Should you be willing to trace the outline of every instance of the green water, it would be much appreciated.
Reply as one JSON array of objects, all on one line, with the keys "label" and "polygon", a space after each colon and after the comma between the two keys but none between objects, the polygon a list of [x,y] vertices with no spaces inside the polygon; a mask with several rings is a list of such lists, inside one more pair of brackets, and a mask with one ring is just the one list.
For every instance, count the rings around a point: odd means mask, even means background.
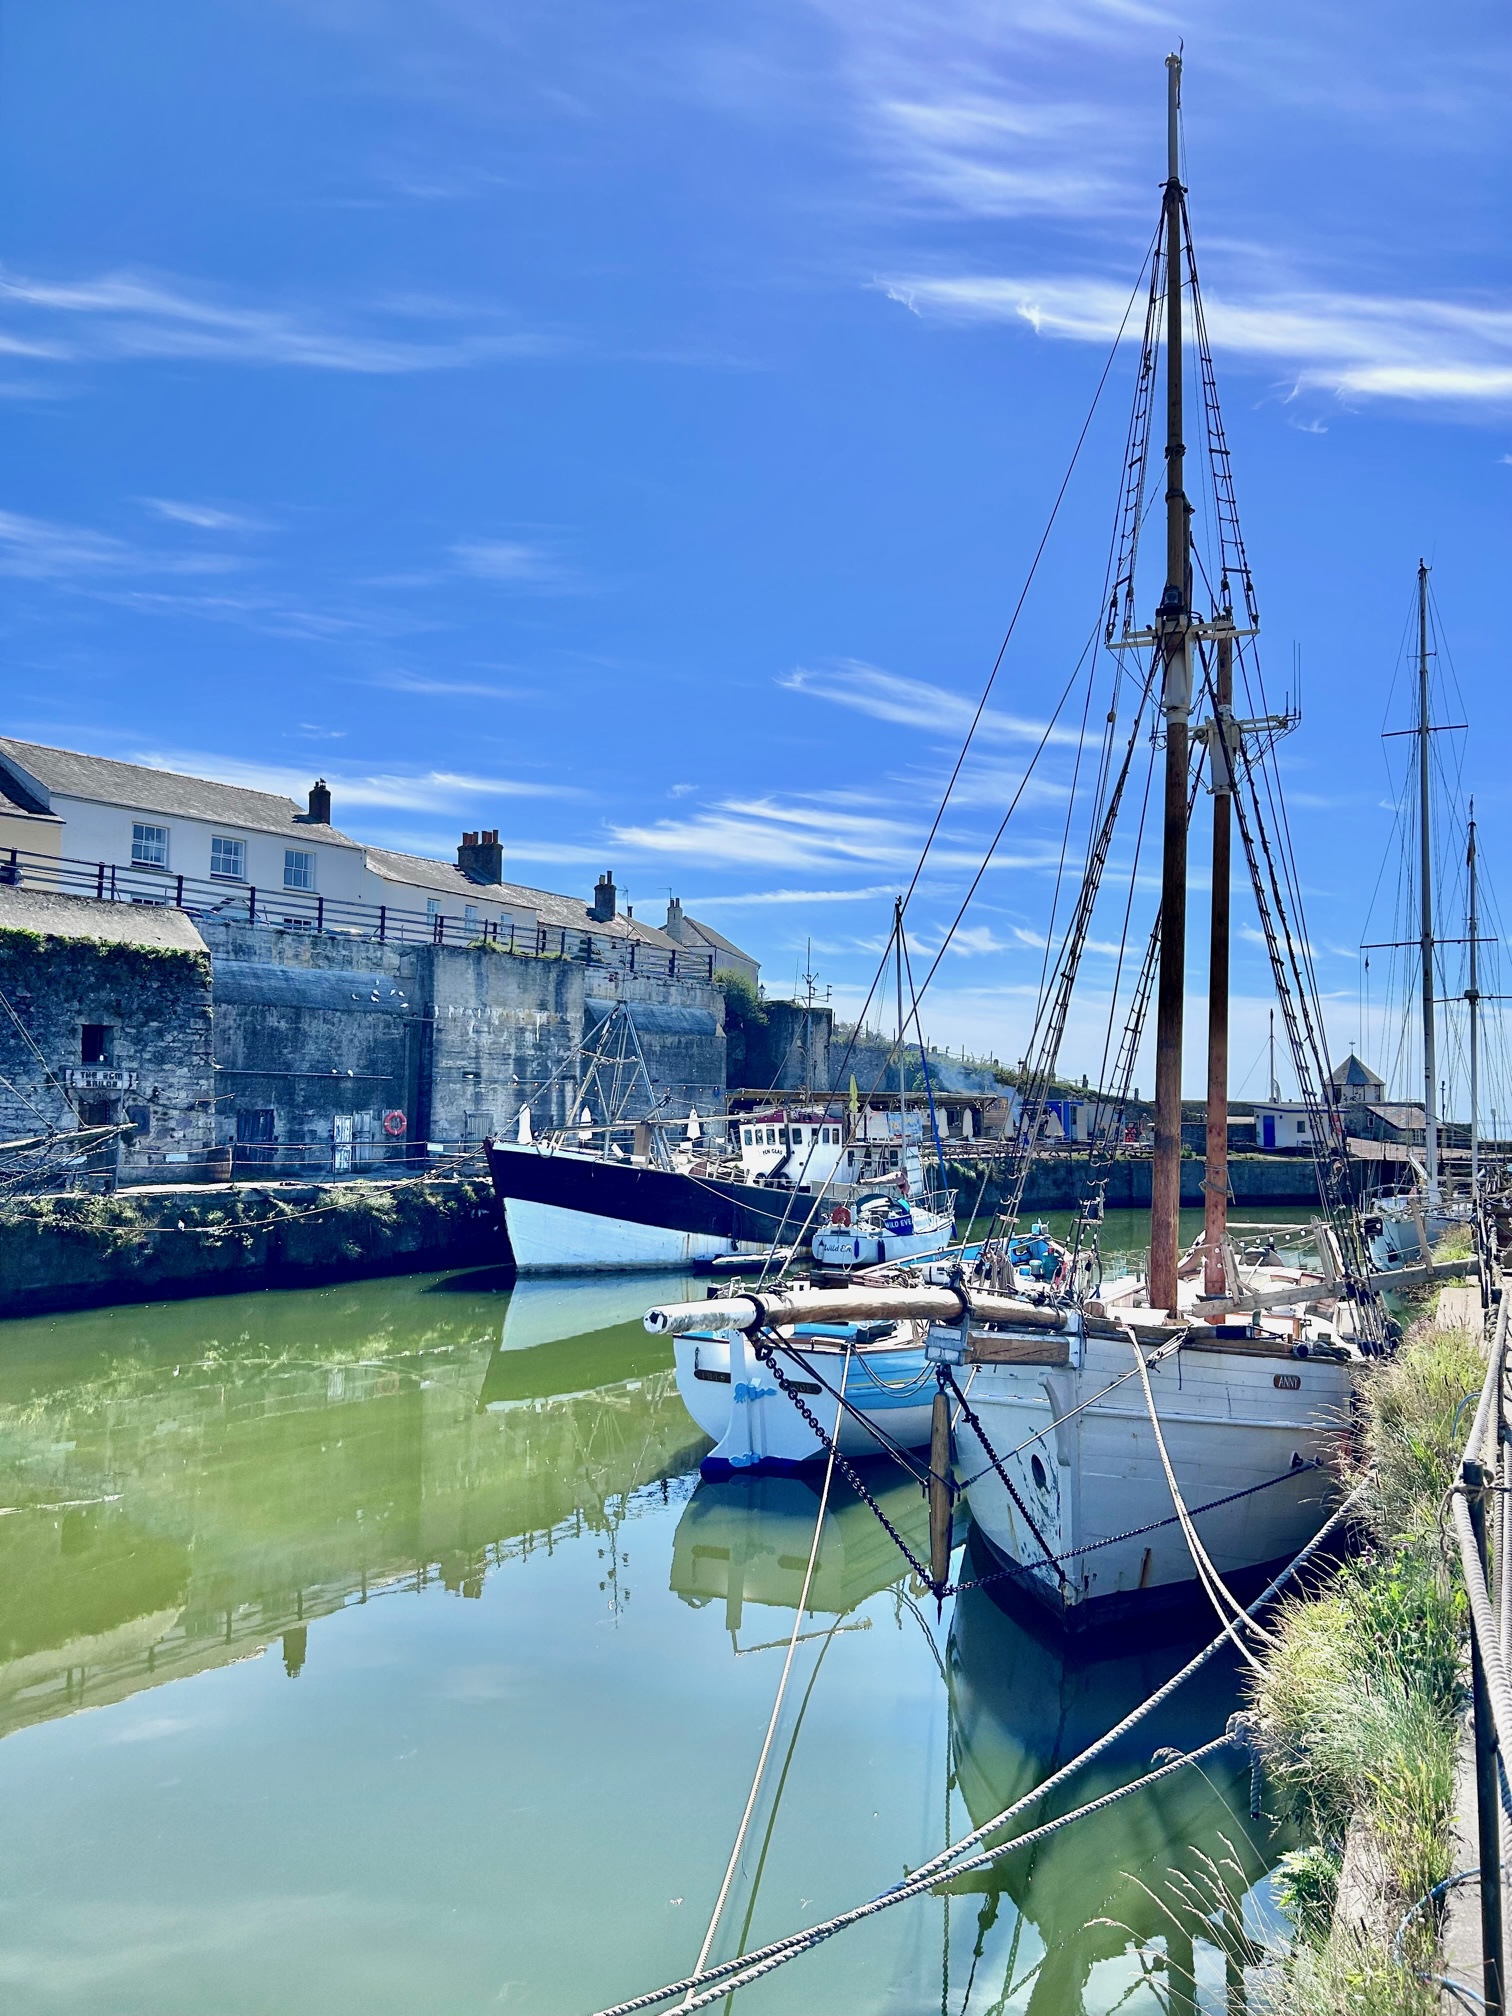
[{"label": "green water", "polygon": [[[696,1956],[761,1744],[812,1534],[816,1494],[802,1479],[699,1485],[701,1440],[678,1400],[667,1348],[640,1329],[644,1283],[530,1284],[511,1295],[476,1276],[401,1280],[0,1325],[0,2000],[7,2012],[224,2016],[592,2010],[687,1970]],[[1072,1658],[977,1590],[933,1615],[866,1507],[841,1495],[832,1510],[772,1769],[716,1957],[792,1929],[871,1894],[1031,1786],[1179,1664],[1186,1649],[1132,1638]],[[1249,1771],[1239,1761],[1188,1774],[959,1885],[845,1934],[740,1998],[753,2011],[1153,2011],[1165,2007],[1168,1872],[1227,1857],[1252,1931],[1262,1924],[1277,1841],[1249,1815]],[[1082,1798],[1146,1768],[1153,1749],[1217,1734],[1238,1698],[1233,1673],[1215,1666],[1122,1756],[1076,1785]],[[920,1543],[922,1504],[896,1473],[871,1480],[893,1517]],[[1198,1940],[1195,2006],[1225,2008],[1223,1956]]]}]

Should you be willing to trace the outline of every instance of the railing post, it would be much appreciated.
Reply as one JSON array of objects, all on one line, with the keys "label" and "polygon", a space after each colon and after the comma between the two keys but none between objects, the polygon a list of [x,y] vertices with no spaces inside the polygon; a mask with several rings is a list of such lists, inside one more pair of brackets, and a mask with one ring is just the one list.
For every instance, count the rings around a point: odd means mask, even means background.
[{"label": "railing post", "polygon": [[248,885],[248,921],[250,925],[256,923],[256,892],[255,885]]},{"label": "railing post", "polygon": [[386,905],[379,905],[379,942],[386,942]]},{"label": "railing post", "polygon": [[324,926],[324,901],[323,896],[317,896],[317,915],[316,924],[317,932],[323,934]]},{"label": "railing post", "polygon": [[176,876],[176,894],[175,907],[183,909],[184,885],[184,877],[181,873]]},{"label": "railing post", "polygon": [[117,883],[117,871],[115,863],[110,866],[110,898],[111,902],[118,900]]},{"label": "railing post", "polygon": [[[1489,2016],[1503,2016],[1502,1954],[1503,1938],[1497,1746],[1483,1651],[1472,1621],[1472,1682],[1484,2002]],[[1468,1458],[1462,1464],[1467,1509],[1483,1573],[1488,1569],[1488,1555],[1485,1495],[1489,1476],[1480,1461]]]},{"label": "railing post", "polygon": [[103,861],[98,864],[96,880],[96,899],[103,902],[105,895],[105,885],[106,865]]}]

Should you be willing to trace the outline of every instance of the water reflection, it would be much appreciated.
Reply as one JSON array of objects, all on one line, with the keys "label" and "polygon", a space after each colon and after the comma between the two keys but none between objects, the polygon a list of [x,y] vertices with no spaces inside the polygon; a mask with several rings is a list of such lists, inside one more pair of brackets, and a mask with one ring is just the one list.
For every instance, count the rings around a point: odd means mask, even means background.
[{"label": "water reflection", "polygon": [[[0,1354],[0,1737],[0,1792],[8,1812],[0,1891],[25,1934],[5,1945],[8,2006],[119,2016],[360,2006],[378,2016],[518,2006],[564,2016],[683,1972],[696,1951],[750,1784],[814,1534],[817,1479],[694,1480],[705,1444],[680,1404],[667,1346],[641,1329],[645,1282],[533,1283],[505,1297],[462,1282],[398,1281],[8,1324]],[[936,1617],[870,1509],[836,1478],[824,1523],[799,1662],[727,1924],[751,1945],[871,1894],[1042,1779],[1181,1661],[1179,1646],[1071,1656],[977,1591]],[[1230,1766],[1176,1779],[938,1899],[904,1906],[778,1974],[760,1993],[772,2010],[945,2008],[949,2016],[1112,2007],[1151,2011],[1185,1978],[1181,1940],[1149,1986],[1124,1926],[1158,1941],[1164,1872],[1231,1843],[1248,1885],[1278,1845],[1247,1821],[1247,1774]],[[1216,1667],[1068,1799],[1138,1774],[1158,1745],[1200,1742],[1235,1706],[1233,1675]],[[926,1545],[923,1497],[898,1471],[876,1465],[865,1481],[917,1553]]]},{"label": "water reflection", "polygon": [[[738,1635],[747,1603],[792,1612],[801,1596],[820,1503],[821,1476],[753,1476],[702,1480],[684,1510],[674,1537],[671,1588],[694,1607],[723,1602],[726,1629]],[[838,1479],[831,1488],[807,1609],[808,1614],[844,1615],[899,1580],[905,1564],[871,1509]],[[861,1467],[875,1499],[918,1555],[928,1550],[927,1511],[919,1486],[893,1466],[867,1465]]]},{"label": "water reflection", "polygon": [[[1149,2006],[1191,2010],[1204,1971],[1232,2010],[1243,2006],[1242,1964],[1247,1938],[1243,1901],[1287,1846],[1267,1820],[1250,1818],[1250,1769],[1238,1753],[1224,1752],[1201,1768],[1191,1768],[953,1886],[954,1894],[979,1894],[971,1964],[981,1964],[1006,1902],[1013,1927],[1000,1990],[1005,2006],[1047,2016],[1106,2006],[1101,1973],[1137,1990],[1140,1971],[1151,1973]],[[1032,1611],[1013,1612],[980,1588],[957,1598],[947,1646],[954,1778],[975,1827],[1023,1796],[1124,1717],[1200,1649],[1206,1638],[1140,1644],[1125,1632],[1116,1644],[1051,1638]],[[1018,1824],[1025,1829],[1141,1776],[1162,1749],[1191,1749],[1221,1734],[1239,1699],[1235,1665],[1216,1657],[1123,1741]],[[974,1546],[967,1544],[966,1574],[982,1572]],[[1193,1932],[1208,1950],[1203,1964],[1193,1952]]]},{"label": "water reflection", "polygon": [[[603,1327],[579,1336],[571,1309],[558,1342],[540,1311],[508,1301],[500,1340],[497,1299],[440,1298],[375,1283],[318,1296],[260,1297],[7,1327],[0,1395],[0,1733],[236,1659],[279,1638],[291,1678],[309,1659],[308,1621],[394,1586],[421,1588],[435,1578],[462,1597],[477,1596],[492,1566],[586,1527],[612,1531],[626,1493],[689,1469],[705,1446],[682,1406],[666,1358],[616,1304],[594,1305]],[[628,1291],[637,1320],[645,1289]]]}]

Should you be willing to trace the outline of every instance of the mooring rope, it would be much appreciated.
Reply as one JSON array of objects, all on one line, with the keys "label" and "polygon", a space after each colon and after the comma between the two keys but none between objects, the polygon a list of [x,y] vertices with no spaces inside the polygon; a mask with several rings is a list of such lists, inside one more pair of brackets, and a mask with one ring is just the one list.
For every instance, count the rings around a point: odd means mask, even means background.
[{"label": "mooring rope", "polygon": [[[1243,1610],[1220,1577],[1198,1534],[1177,1482],[1162,1430],[1145,1360],[1137,1337],[1128,1331],[1127,1336],[1133,1351],[1152,1430],[1176,1514],[1200,1583],[1214,1606],[1221,1622],[1230,1612],[1236,1623],[1242,1622],[1273,1648],[1279,1642]],[[1259,1662],[1242,1640],[1236,1637],[1235,1643],[1244,1658],[1257,1673],[1261,1670]]]},{"label": "mooring rope", "polygon": [[[597,2012],[597,2016],[631,2016],[673,1998],[720,1982],[719,1995],[727,1994],[849,1926],[931,1888],[960,1869],[959,1856],[1011,1822],[1103,1754],[1154,1711],[1231,1640],[1237,1642],[1239,1619],[1233,1620],[1187,1664],[1106,1733],[1019,1800],[920,1867],[912,1876],[863,1904],[749,1954]],[[1311,1539],[1243,1613],[1250,1619],[1285,1587],[1352,1511],[1365,1486],[1359,1483]],[[1203,1749],[1185,1755],[1123,1790],[1132,1792],[1208,1754]],[[969,1866],[981,1866],[1041,1835],[1036,1830],[1014,1841],[998,1844]],[[1109,1802],[1105,1797],[1049,1826],[1063,1825]],[[691,2012],[719,1996],[704,1995],[685,2004]]]},{"label": "mooring rope", "polygon": [[765,1773],[786,1692],[819,1554],[835,1464],[844,1399],[844,1390],[851,1362],[852,1346],[848,1341],[840,1374],[835,1436],[830,1446],[809,1555],[783,1667],[753,1779],[720,1888],[695,1965],[695,1976],[703,1970],[725,1907]]}]

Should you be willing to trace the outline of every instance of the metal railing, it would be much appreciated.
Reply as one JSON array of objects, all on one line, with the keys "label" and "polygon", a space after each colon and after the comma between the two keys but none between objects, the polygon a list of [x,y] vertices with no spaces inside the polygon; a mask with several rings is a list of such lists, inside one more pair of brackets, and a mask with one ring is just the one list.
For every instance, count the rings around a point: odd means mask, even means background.
[{"label": "metal railing", "polygon": [[1512,1475],[1512,1435],[1509,1431],[1506,1385],[1509,1316],[1512,1312],[1512,1277],[1502,1275],[1483,1388],[1449,1502],[1471,1617],[1472,1699],[1484,2007],[1497,2016],[1504,2010],[1502,1894],[1502,1806],[1507,1797],[1506,1760],[1512,1757],[1512,1694],[1506,1663],[1512,1619],[1512,1575],[1509,1571],[1508,1544],[1512,1529],[1508,1498]]},{"label": "metal railing", "polygon": [[0,884],[143,906],[176,908],[199,922],[253,925],[386,943],[473,948],[486,945],[517,956],[567,960],[633,974],[708,982],[715,967],[712,953],[652,946],[628,933],[623,936],[564,926],[473,918],[458,913],[328,898],[312,892],[178,874],[149,865],[75,860],[0,848]]}]

